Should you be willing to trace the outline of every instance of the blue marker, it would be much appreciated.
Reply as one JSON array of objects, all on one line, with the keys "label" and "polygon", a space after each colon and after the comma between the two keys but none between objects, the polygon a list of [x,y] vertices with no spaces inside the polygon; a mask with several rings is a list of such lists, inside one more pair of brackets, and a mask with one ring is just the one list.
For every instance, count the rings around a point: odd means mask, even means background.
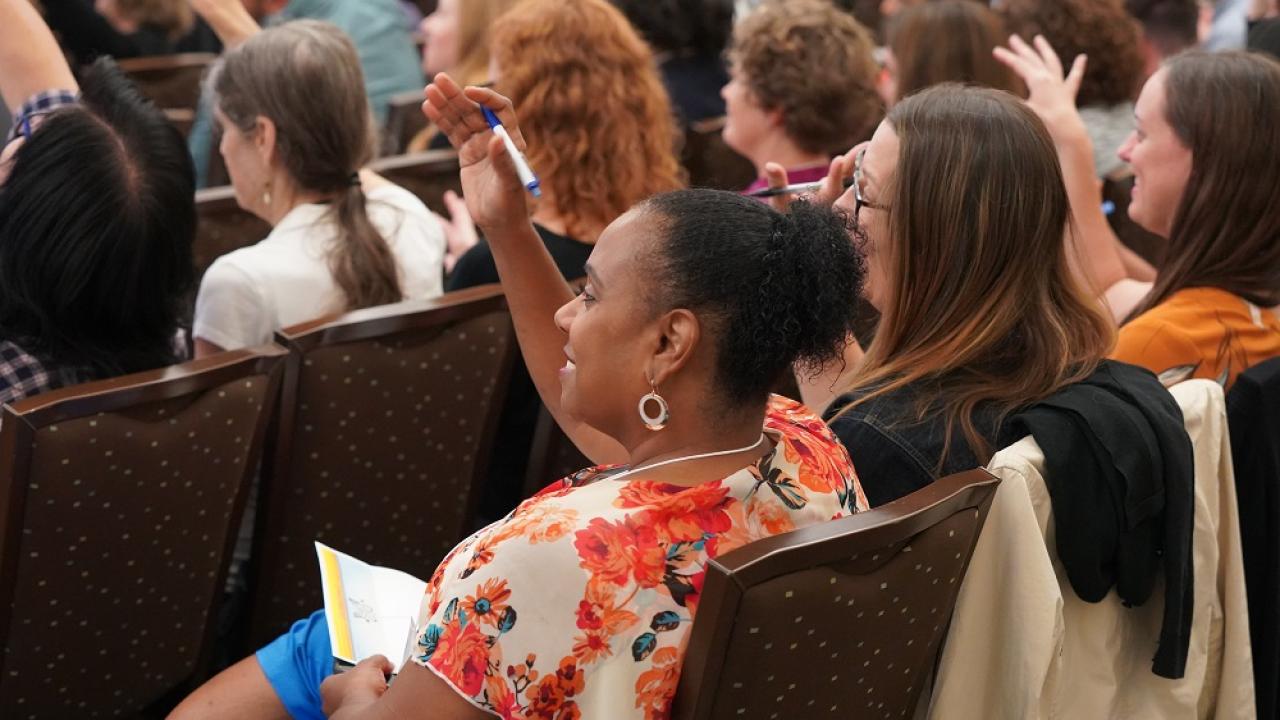
[{"label": "blue marker", "polygon": [[536,198],[541,197],[540,182],[534,174],[523,155],[518,149],[508,133],[495,114],[488,107],[482,106],[480,108],[486,120],[494,133],[502,139],[508,153],[512,160],[519,178],[531,195]]}]

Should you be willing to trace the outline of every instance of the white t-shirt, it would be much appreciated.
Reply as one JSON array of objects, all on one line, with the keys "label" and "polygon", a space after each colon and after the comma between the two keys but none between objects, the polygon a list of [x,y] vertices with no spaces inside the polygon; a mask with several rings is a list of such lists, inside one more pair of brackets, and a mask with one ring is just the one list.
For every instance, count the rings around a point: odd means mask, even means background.
[{"label": "white t-shirt", "polygon": [[[197,297],[193,335],[227,350],[266,344],[278,329],[345,310],[346,297],[333,278],[329,263],[329,252],[338,238],[326,204],[303,204],[289,212],[263,241],[219,257],[204,274]],[[396,261],[402,291],[406,300],[426,299],[442,294],[445,237],[439,221],[416,196],[397,186],[385,185],[367,192],[367,206],[371,221],[387,241]]]}]

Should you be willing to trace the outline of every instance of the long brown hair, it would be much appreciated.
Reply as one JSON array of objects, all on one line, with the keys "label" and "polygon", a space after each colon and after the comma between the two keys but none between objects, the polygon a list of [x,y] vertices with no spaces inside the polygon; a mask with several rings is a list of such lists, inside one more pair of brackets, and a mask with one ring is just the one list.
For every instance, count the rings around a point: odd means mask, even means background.
[{"label": "long brown hair", "polygon": [[211,72],[210,81],[219,108],[242,132],[253,133],[258,116],[269,118],[276,126],[276,151],[283,168],[300,189],[329,196],[331,211],[340,238],[332,250],[328,261],[335,281],[345,295],[348,310],[396,302],[403,298],[396,262],[387,242],[368,217],[365,195],[355,173],[372,158],[373,126],[358,54],[349,38],[333,24],[302,19],[265,30],[222,57]]},{"label": "long brown hair", "polygon": [[1172,58],[1165,66],[1166,119],[1192,155],[1192,170],[1176,212],[1167,245],[1166,259],[1147,298],[1130,314],[1130,319],[1154,307],[1179,290],[1196,286],[1221,288],[1263,307],[1280,306],[1280,62],[1260,54],[1190,52]]},{"label": "long brown hair", "polygon": [[993,57],[992,50],[1007,40],[1003,19],[988,7],[970,0],[945,0],[910,7],[897,15],[888,27],[888,45],[897,63],[897,97],[905,97],[927,87],[949,81],[975,84],[1020,94],[1024,93],[1022,84],[1011,70]]},{"label": "long brown hair", "polygon": [[880,198],[888,206],[887,295],[877,333],[847,389],[864,392],[852,406],[912,384],[936,389],[922,398],[917,415],[940,410],[946,416],[948,442],[957,423],[975,454],[985,464],[992,451],[972,420],[979,407],[994,408],[1000,418],[1089,375],[1114,344],[1114,328],[1098,302],[1073,278],[1062,236],[1069,223],[1069,204],[1054,146],[1042,122],[1015,97],[1001,91],[944,84],[927,89],[894,105],[886,119],[900,140],[896,171],[882,184]]},{"label": "long brown hair", "polygon": [[542,180],[545,198],[564,220],[569,235],[583,242],[593,242],[604,227],[641,199],[683,186],[683,174],[676,155],[678,131],[670,104],[650,50],[619,10],[602,0],[524,0],[497,20],[490,39],[499,73],[496,89],[511,98],[528,146],[527,158]]}]

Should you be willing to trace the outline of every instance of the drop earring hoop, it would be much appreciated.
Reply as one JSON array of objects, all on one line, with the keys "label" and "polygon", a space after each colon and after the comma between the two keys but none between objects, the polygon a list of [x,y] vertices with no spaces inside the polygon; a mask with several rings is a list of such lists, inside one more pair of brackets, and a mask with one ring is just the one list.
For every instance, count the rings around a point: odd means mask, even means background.
[{"label": "drop earring hoop", "polygon": [[[647,429],[655,432],[663,430],[666,426],[670,417],[669,406],[663,397],[659,395],[655,384],[650,380],[651,391],[642,396],[638,404],[638,411],[641,419]],[[648,403],[656,403],[658,407],[656,414],[651,415],[648,411]]]}]

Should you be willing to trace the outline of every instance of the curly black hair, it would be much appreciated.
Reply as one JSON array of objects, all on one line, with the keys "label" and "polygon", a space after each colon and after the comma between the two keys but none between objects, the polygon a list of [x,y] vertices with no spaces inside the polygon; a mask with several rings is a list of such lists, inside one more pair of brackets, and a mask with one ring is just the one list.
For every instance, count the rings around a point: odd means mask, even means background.
[{"label": "curly black hair", "polygon": [[723,396],[738,407],[761,401],[793,365],[812,373],[840,357],[853,329],[865,272],[863,259],[851,239],[847,217],[832,209],[797,201],[787,216],[758,201],[725,191],[697,189],[670,192],[649,198],[642,207],[656,215],[666,238],[657,251],[656,273],[666,281],[654,301],[661,308],[683,307],[710,319],[716,344],[717,384]]},{"label": "curly black hair", "polygon": [[724,51],[732,31],[734,12],[734,0],[612,0],[655,51],[711,57],[717,57]]}]

